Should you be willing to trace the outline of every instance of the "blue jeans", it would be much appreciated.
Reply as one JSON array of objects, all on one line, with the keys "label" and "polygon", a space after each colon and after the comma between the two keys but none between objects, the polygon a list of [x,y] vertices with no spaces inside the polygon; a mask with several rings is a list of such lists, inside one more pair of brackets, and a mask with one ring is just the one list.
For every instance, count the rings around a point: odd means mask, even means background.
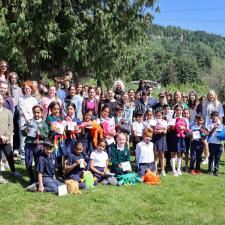
[{"label": "blue jeans", "polygon": [[62,185],[59,181],[53,178],[49,177],[43,177],[43,180],[44,192],[49,192],[58,193],[58,186]]},{"label": "blue jeans", "polygon": [[214,163],[214,172],[219,171],[219,165],[222,152],[223,148],[222,149],[222,144],[217,144],[209,143],[209,151],[210,155],[209,153],[208,168],[209,172],[213,172],[213,161]]},{"label": "blue jeans", "polygon": [[[197,169],[195,170],[200,170],[200,166],[202,159],[203,146],[203,142],[201,141],[194,140],[191,142],[190,157],[191,157],[190,162],[190,169],[192,170]],[[196,163],[196,167],[195,165]]]},{"label": "blue jeans", "polygon": [[139,163],[138,167],[139,167],[138,174],[141,178],[142,177],[144,176],[147,169],[151,169],[149,170],[154,171],[155,169],[154,162],[150,162],[152,163]]}]

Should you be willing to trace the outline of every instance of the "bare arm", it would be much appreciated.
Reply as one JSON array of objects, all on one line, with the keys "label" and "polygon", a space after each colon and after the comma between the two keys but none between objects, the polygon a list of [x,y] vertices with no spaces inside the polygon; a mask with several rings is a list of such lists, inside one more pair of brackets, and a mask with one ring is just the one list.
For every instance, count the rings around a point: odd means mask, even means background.
[{"label": "bare arm", "polygon": [[91,159],[90,164],[90,170],[95,173],[100,174],[98,175],[104,176],[104,172],[101,172],[94,167],[94,161],[95,160]]},{"label": "bare arm", "polygon": [[43,180],[42,173],[38,172],[38,181],[39,185],[38,192],[43,192],[44,191]]},{"label": "bare arm", "polygon": [[65,164],[65,172],[67,173],[71,172],[74,168],[80,165],[80,160],[78,160],[71,165]]}]

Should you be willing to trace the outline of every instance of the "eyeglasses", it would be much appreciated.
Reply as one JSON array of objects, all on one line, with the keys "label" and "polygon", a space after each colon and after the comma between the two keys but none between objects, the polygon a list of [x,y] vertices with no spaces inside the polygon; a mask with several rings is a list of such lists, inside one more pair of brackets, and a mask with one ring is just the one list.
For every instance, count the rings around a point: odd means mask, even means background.
[{"label": "eyeglasses", "polygon": [[8,68],[8,66],[6,65],[1,65],[0,67],[3,68]]}]

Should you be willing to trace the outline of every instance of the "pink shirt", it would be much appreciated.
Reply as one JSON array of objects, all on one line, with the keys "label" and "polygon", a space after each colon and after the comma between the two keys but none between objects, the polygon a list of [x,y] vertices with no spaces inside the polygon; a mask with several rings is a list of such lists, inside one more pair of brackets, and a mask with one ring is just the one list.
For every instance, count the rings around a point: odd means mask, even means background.
[{"label": "pink shirt", "polygon": [[95,109],[95,105],[94,101],[87,101],[87,109],[94,110]]}]

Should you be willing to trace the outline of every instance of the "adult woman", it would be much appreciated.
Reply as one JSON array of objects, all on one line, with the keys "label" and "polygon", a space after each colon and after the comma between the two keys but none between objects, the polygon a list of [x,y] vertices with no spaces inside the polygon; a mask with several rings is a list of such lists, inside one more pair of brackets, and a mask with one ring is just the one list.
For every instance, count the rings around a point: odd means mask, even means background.
[{"label": "adult woman", "polygon": [[96,99],[100,101],[103,93],[102,90],[102,88],[98,86],[96,89]]},{"label": "adult woman", "polygon": [[9,86],[7,82],[1,82],[0,85],[0,93],[3,95],[4,99],[3,107],[9,109],[13,114],[14,110],[14,105],[13,98],[10,96],[9,91],[10,93],[9,89]]},{"label": "adult woman", "polygon": [[[18,108],[20,112],[20,130],[23,129],[24,125],[30,120],[33,119],[33,114],[32,110],[33,106],[37,105],[38,103],[38,102],[33,96],[35,92],[35,88],[32,82],[33,81],[25,81],[22,86],[22,90],[23,96],[19,98],[18,107]],[[25,137],[22,136],[22,134],[20,134],[20,156],[23,163],[25,159],[24,144],[25,146],[24,140],[25,142]]]},{"label": "adult woman", "polygon": [[7,81],[8,80],[9,66],[7,61],[0,61],[0,81]]},{"label": "adult woman", "polygon": [[[15,172],[15,169],[13,156],[11,144],[11,137],[13,130],[13,122],[12,113],[7,109],[3,107],[4,100],[2,94],[0,94],[0,162],[2,158],[2,153],[3,151],[9,164],[10,169],[13,175],[17,176],[19,174]],[[7,182],[0,174],[0,183],[5,183]]]},{"label": "adult woman", "polygon": [[109,113],[109,117],[114,117],[116,114],[115,109],[116,111],[116,107],[120,104],[119,103],[116,99],[115,101],[114,94],[114,93],[112,89],[109,89],[107,93],[107,97],[106,100],[103,101],[101,105],[107,106],[110,110]]},{"label": "adult woman", "polygon": [[129,97],[127,93],[124,93],[122,97],[124,110],[124,118],[128,119],[131,124],[132,124],[133,119],[133,115],[134,109],[130,101],[129,102]]},{"label": "adult woman", "polygon": [[136,93],[138,93],[142,94],[143,91],[146,91],[146,84],[144,80],[140,80],[139,82],[139,86],[137,90],[136,89]]},{"label": "adult woman", "polygon": [[99,107],[99,101],[95,98],[96,92],[94,87],[92,86],[91,85],[88,89],[88,98],[84,99],[82,103],[82,112],[84,115],[87,111],[88,110],[92,110],[93,112],[93,116],[95,119],[98,115],[99,111],[98,105]]},{"label": "adult woman", "polygon": [[125,92],[125,87],[122,81],[120,80],[118,80],[114,82],[112,89],[115,95],[115,99],[119,101],[121,101],[123,93]]},{"label": "adult woman", "polygon": [[76,107],[76,117],[81,120],[82,120],[82,104],[83,98],[78,95],[76,95],[76,87],[73,85],[71,85],[68,89],[68,94],[64,100],[63,105],[64,111],[66,111],[66,108],[69,103],[74,103]]},{"label": "adult woman", "polygon": [[45,120],[47,116],[49,112],[48,113],[48,108],[51,102],[56,101],[60,103],[60,106],[62,106],[62,102],[60,98],[59,97],[58,98],[56,94],[56,90],[55,86],[50,86],[48,92],[48,96],[44,97],[41,98],[41,104],[43,108],[43,117]]}]

